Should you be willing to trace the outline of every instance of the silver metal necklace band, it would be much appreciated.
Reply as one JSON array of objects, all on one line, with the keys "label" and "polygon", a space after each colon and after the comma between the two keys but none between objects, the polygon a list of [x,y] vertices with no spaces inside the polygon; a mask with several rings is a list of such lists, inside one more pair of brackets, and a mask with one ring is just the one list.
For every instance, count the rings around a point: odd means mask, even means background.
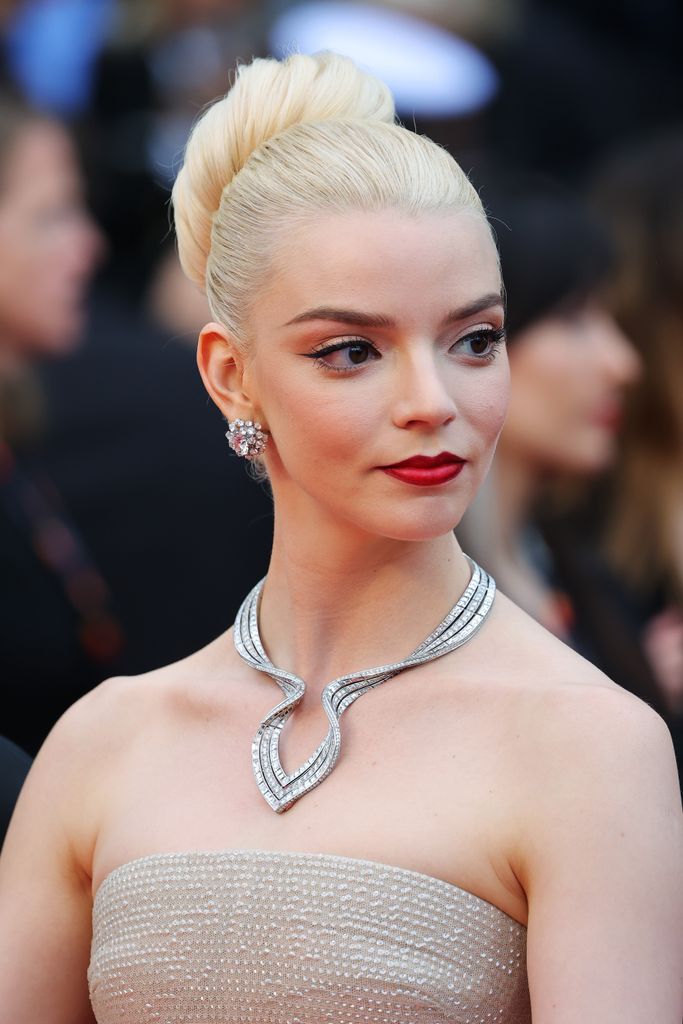
[{"label": "silver metal necklace band", "polygon": [[260,723],[252,744],[252,766],[258,788],[272,809],[281,814],[328,776],[337,762],[341,747],[340,718],[344,711],[363,694],[405,670],[441,657],[466,643],[478,630],[492,607],[496,588],[494,579],[467,555],[472,572],[467,588],[435,630],[404,660],[339,677],[325,686],[320,697],[330,726],[327,735],[309,758],[290,775],[283,769],[279,755],[279,736],[285,724],[305,693],[306,683],[297,676],[273,665],[263,647],[258,628],[258,606],[265,578],[258,583],[246,597],[237,614],[234,627],[235,648],[244,661],[253,668],[269,675],[282,689],[284,697]]}]

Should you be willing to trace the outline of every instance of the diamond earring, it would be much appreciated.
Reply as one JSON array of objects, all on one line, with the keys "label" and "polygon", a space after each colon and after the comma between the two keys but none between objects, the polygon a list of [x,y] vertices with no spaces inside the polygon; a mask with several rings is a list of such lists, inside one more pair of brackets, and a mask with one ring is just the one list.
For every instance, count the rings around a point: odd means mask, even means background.
[{"label": "diamond earring", "polygon": [[265,449],[269,434],[263,430],[260,423],[248,420],[237,419],[233,422],[228,421],[228,429],[225,435],[232,450],[239,456],[252,460],[259,456]]}]

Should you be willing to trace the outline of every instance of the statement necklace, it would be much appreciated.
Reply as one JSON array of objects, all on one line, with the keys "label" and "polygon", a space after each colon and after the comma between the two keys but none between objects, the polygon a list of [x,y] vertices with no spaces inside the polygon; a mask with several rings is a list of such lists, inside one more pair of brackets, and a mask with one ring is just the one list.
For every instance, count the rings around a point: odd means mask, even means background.
[{"label": "statement necklace", "polygon": [[428,662],[447,654],[466,643],[478,630],[491,609],[496,589],[495,580],[467,555],[472,572],[469,584],[457,602],[433,632],[404,660],[339,677],[325,686],[320,697],[330,725],[326,736],[307,761],[289,775],[283,768],[279,756],[279,738],[284,725],[304,695],[306,686],[302,679],[272,664],[263,647],[258,628],[258,605],[265,578],[256,585],[244,600],[237,614],[234,627],[234,641],[237,652],[248,665],[270,676],[282,689],[284,697],[260,723],[252,744],[252,766],[258,788],[272,809],[278,813],[284,812],[306,793],[316,787],[330,774],[338,759],[341,747],[340,717],[349,706],[366,692],[405,670]]}]

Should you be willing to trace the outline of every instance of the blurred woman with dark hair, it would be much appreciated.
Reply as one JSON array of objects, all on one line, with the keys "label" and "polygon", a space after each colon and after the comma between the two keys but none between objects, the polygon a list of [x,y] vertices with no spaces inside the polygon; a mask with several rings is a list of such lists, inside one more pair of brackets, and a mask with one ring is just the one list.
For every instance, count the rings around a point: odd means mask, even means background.
[{"label": "blurred woman with dark hair", "polygon": [[640,358],[609,310],[603,294],[614,259],[609,235],[579,200],[536,184],[484,194],[496,226],[508,304],[508,339],[512,384],[510,407],[490,476],[461,526],[463,542],[498,579],[503,590],[546,627],[664,715],[667,706],[642,649],[634,637],[635,617],[621,589],[597,554],[571,526],[568,514],[583,484],[605,472],[616,461],[625,394],[640,376]]},{"label": "blurred woman with dark hair", "polygon": [[101,238],[84,205],[80,175],[70,138],[64,126],[31,110],[12,97],[0,96],[0,393],[0,670],[5,694],[0,731],[33,754],[62,711],[106,674],[120,639],[110,609],[106,584],[94,565],[57,492],[31,454],[31,444],[41,432],[41,395],[31,369],[37,361],[64,355],[78,344],[84,321],[85,293],[101,251]]},{"label": "blurred woman with dark hair", "polygon": [[618,256],[607,297],[617,319],[637,347],[644,367],[641,380],[628,401],[619,457],[608,482],[603,529],[603,548],[610,562],[636,602],[642,624],[642,638],[679,736],[683,726],[683,133],[661,137],[618,158],[603,170],[595,188],[595,198],[616,239]]}]

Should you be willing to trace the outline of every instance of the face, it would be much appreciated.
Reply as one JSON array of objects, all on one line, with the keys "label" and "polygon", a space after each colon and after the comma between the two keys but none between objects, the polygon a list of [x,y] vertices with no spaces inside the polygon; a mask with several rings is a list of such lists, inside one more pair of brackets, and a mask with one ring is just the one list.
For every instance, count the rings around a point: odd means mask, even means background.
[{"label": "face", "polygon": [[0,344],[19,358],[42,354],[57,354],[72,348],[82,327],[84,292],[102,249],[102,239],[85,211],[80,178],[69,139],[57,124],[33,123],[24,128],[15,141],[4,166],[0,191]]},{"label": "face", "polygon": [[[468,211],[411,217],[395,211],[322,217],[288,236],[286,249],[278,251],[268,287],[259,295],[252,321],[253,340],[242,383],[251,406],[232,407],[232,415],[260,419],[271,435],[265,458],[277,506],[289,505],[295,516],[313,508],[360,530],[399,540],[417,540],[446,534],[458,522],[489,467],[506,410],[509,380],[504,344],[500,278],[495,248],[484,219]],[[398,465],[417,458],[427,465]]]},{"label": "face", "polygon": [[510,349],[512,388],[509,412],[500,442],[500,456],[509,455],[525,461],[542,472],[593,473],[607,467],[615,457],[625,389],[639,377],[640,362],[635,350],[609,314],[597,305],[587,304],[570,315],[545,318],[519,334]]}]

